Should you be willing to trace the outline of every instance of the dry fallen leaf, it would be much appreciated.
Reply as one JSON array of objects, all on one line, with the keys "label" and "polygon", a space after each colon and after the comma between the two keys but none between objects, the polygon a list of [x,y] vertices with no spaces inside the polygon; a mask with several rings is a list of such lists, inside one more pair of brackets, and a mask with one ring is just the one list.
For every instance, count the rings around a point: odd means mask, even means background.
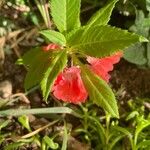
[{"label": "dry fallen leaf", "polygon": [[5,41],[5,37],[1,37],[0,40],[0,70],[2,70],[2,67],[4,63],[5,56],[3,46],[4,48]]}]

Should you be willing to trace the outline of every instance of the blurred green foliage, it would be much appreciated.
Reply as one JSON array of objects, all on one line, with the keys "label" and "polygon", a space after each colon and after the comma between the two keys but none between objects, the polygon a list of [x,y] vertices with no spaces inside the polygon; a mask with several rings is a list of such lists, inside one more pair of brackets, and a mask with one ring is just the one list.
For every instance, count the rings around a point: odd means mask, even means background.
[{"label": "blurred green foliage", "polygon": [[[124,58],[130,62],[138,65],[150,68],[150,43],[148,42],[149,43],[144,43],[142,44],[138,43],[135,45],[130,47],[125,51]],[[142,35],[148,39],[150,39],[150,14],[149,9],[150,9],[148,4],[146,5],[147,13],[146,12],[145,14],[143,10],[136,10],[136,15],[135,24],[132,25],[129,29],[129,30],[138,34]]]}]

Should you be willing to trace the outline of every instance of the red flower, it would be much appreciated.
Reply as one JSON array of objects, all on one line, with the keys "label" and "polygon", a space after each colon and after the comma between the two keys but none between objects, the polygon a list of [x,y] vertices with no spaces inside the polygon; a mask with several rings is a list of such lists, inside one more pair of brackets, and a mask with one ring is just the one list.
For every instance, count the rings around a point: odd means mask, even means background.
[{"label": "red flower", "polygon": [[90,64],[90,66],[89,66],[91,70],[99,76],[104,80],[107,82],[108,82],[110,78],[110,74],[109,76],[108,72],[113,70],[113,64],[114,64],[118,63],[120,59],[122,56],[122,52],[119,52],[114,55],[108,57],[102,58],[101,59],[88,56],[87,59],[87,60]]},{"label": "red flower", "polygon": [[67,68],[58,76],[55,82],[55,84],[53,88],[53,93],[56,98],[62,100],[66,102],[74,103],[75,104],[83,102],[87,99],[88,94],[85,88],[81,78],[80,73],[81,72],[79,68],[74,66],[73,67]]},{"label": "red flower", "polygon": [[[88,94],[85,88],[80,75],[81,71],[80,68],[73,66],[69,68],[65,68],[63,72],[59,74],[52,89],[52,91],[55,97],[60,100],[76,104],[83,102],[87,99]],[[103,79],[108,82],[110,77],[110,76],[108,73],[108,72],[113,70],[113,64],[117,63],[120,59],[123,53],[119,52],[114,55],[109,57],[101,58],[101,59],[88,56],[87,59],[87,60],[90,64],[89,66],[92,71],[98,75]],[[48,46],[44,46],[42,50],[47,51],[51,49],[57,49],[61,47],[55,44],[49,44]]]},{"label": "red flower", "polygon": [[61,47],[59,45],[53,44],[49,44],[46,46],[44,46],[41,48],[45,51],[49,51],[51,49],[59,49]]}]

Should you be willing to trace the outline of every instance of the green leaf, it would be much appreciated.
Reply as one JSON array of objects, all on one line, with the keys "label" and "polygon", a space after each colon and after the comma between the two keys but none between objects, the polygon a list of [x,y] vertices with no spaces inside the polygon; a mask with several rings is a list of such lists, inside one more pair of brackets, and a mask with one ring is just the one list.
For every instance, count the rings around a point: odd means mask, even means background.
[{"label": "green leaf", "polygon": [[130,113],[129,114],[126,118],[126,121],[128,121],[140,115],[139,114],[137,111],[133,111]]},{"label": "green leaf", "polygon": [[1,122],[0,123],[0,131],[3,127],[4,128],[12,121],[8,120],[6,120]]},{"label": "green leaf", "polygon": [[145,38],[136,34],[130,33],[128,31],[113,27],[109,26],[102,26],[96,25],[98,26],[91,27],[89,31],[85,33],[86,27],[79,28],[79,29],[73,32],[72,33],[72,34],[67,37],[67,41],[68,45],[72,47],[73,51],[78,52],[83,54],[92,56],[97,57],[104,57],[112,54],[117,51],[122,50],[129,46],[130,45],[140,41],[140,42],[147,41]]},{"label": "green leaf", "polygon": [[44,30],[39,32],[41,33],[41,34],[46,37],[47,40],[48,38],[48,41],[59,45],[64,46],[66,45],[66,40],[64,36],[64,35],[59,32],[58,32],[51,30]]},{"label": "green leaf", "polygon": [[99,106],[100,106],[108,112],[114,117],[116,117],[118,118],[119,116],[117,104],[114,94],[111,89],[106,82],[96,75],[95,75],[87,68],[83,66],[81,66],[81,71],[82,69],[81,75],[85,86],[89,94],[89,98],[95,103]]},{"label": "green leaf", "polygon": [[132,134],[125,128],[118,126],[112,126],[112,130],[115,130],[120,132],[124,134],[125,135],[126,135],[130,138],[132,138]]},{"label": "green leaf", "polygon": [[105,135],[105,130],[103,126],[99,120],[99,118],[98,117],[88,116],[91,121],[90,126],[91,124],[92,126],[93,122],[96,128],[96,130],[100,137],[100,139],[102,143],[103,146],[105,143],[106,138],[105,140],[106,136]]},{"label": "green leaf", "polygon": [[149,11],[150,13],[150,0],[146,0],[146,7],[147,11]]},{"label": "green leaf", "polygon": [[41,88],[45,99],[46,101],[48,97],[51,90],[51,88],[55,80],[59,73],[63,70],[67,63],[67,55],[66,50],[61,50],[55,57],[51,62],[49,65],[49,66],[43,77],[43,78],[41,82]]},{"label": "green leaf", "polygon": [[[85,32],[86,26],[83,26],[70,32],[66,35],[66,40],[68,48],[69,47],[73,45],[73,43],[75,43],[82,38],[80,37],[83,36],[84,32]],[[74,50],[73,48],[72,50]]]},{"label": "green leaf", "polygon": [[125,135],[118,135],[118,136],[114,138],[113,136],[113,140],[109,145],[109,149],[112,150],[113,149],[115,145],[117,145],[118,142],[123,138],[124,138]]},{"label": "green leaf", "polygon": [[146,51],[145,46],[140,43],[136,43],[135,45],[131,46],[125,50],[124,57],[123,55],[124,59],[125,59],[130,62],[138,65],[145,65],[147,63],[146,54],[145,56]]},{"label": "green leaf", "polygon": [[112,11],[115,6],[115,5],[118,0],[111,0],[108,4],[96,12],[91,18],[88,22],[87,25],[90,26],[101,25],[105,25],[109,22]]},{"label": "green leaf", "polygon": [[48,146],[49,148],[54,149],[58,149],[59,146],[57,142],[56,144],[53,140],[54,139],[49,138],[48,136],[44,136],[44,138],[43,139]]},{"label": "green leaf", "polygon": [[21,116],[18,118],[18,120],[23,126],[24,127],[29,131],[31,131],[30,125],[29,124],[29,120],[27,116],[25,115]]},{"label": "green leaf", "polygon": [[42,81],[44,74],[47,70],[50,65],[53,58],[56,52],[57,53],[56,51],[51,51],[45,52],[40,49],[40,48],[37,48],[33,49],[26,53],[23,57],[23,63],[28,69],[28,70],[25,80],[25,85],[24,83],[25,89],[29,89],[34,86],[38,84]]},{"label": "green leaf", "polygon": [[53,20],[55,24],[59,30],[60,32],[69,31],[73,30],[75,28],[80,27],[80,21],[79,17],[80,13],[80,6],[81,0],[51,0],[51,14],[53,18]]},{"label": "green leaf", "polygon": [[149,126],[150,126],[150,120],[146,120],[142,118],[139,120],[139,121],[138,125],[136,127],[134,141],[135,146],[137,144],[137,140],[140,132],[145,128]]},{"label": "green leaf", "polygon": [[[31,67],[31,65],[34,61],[35,57],[36,58],[39,54],[40,53],[43,51],[39,48],[34,48],[30,50],[23,55],[22,59],[19,59],[19,63],[20,61],[22,65],[23,63],[25,66],[25,67],[29,68],[27,67]],[[33,58],[34,56],[34,59]]]},{"label": "green leaf", "polygon": [[20,147],[26,144],[27,143],[19,142],[14,142],[16,143],[7,144],[9,145],[5,146],[5,150],[16,150]]},{"label": "green leaf", "polygon": [[[149,64],[148,60],[149,62],[149,57],[148,52],[149,54],[149,49],[148,47],[149,43],[143,44],[144,43],[138,43],[136,44],[132,46],[131,46],[125,50],[124,54],[124,58],[128,61],[137,65],[147,66]],[[148,38],[149,36],[150,22],[150,18],[146,18],[143,11],[139,10],[137,11],[136,12],[136,17],[135,24],[130,27],[129,30],[134,32],[138,34]],[[147,46],[145,45],[147,44]]]},{"label": "green leaf", "polygon": [[136,15],[135,24],[130,27],[129,30],[134,32],[145,37],[148,37],[149,35],[150,22],[150,18],[146,18],[144,12],[140,10],[136,12]]},{"label": "green leaf", "polygon": [[141,149],[139,148],[144,149],[145,147],[145,150],[146,150],[147,147],[147,150],[148,150],[148,147],[150,147],[150,140],[144,140],[137,145],[137,149]]}]

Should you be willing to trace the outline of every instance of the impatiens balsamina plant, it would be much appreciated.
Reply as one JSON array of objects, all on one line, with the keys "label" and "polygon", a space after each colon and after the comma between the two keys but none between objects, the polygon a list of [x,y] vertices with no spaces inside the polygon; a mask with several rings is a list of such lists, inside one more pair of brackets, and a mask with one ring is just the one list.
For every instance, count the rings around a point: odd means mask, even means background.
[{"label": "impatiens balsamina plant", "polygon": [[128,31],[113,27],[107,24],[110,19],[110,16],[115,5],[118,0],[112,0],[103,8],[96,12],[87,23],[85,26],[81,26],[80,19],[80,10],[81,0],[50,0],[50,6],[52,19],[58,30],[56,31],[48,29],[40,32],[50,43],[46,46],[42,47],[33,49],[26,53],[23,57],[23,62],[26,67],[28,67],[28,72],[26,76],[25,83],[25,88],[28,89],[38,84],[40,84],[44,99],[47,100],[50,92],[59,100],[71,103],[78,104],[84,102],[88,99],[92,101],[99,106],[101,106],[106,112],[110,113],[112,117],[119,117],[118,109],[116,100],[114,94],[111,89],[107,83],[108,83],[110,77],[108,73],[109,71],[113,70],[113,64],[117,63],[122,55],[122,51],[128,46],[137,42],[146,42],[147,40],[143,37],[136,34],[129,33]]}]

